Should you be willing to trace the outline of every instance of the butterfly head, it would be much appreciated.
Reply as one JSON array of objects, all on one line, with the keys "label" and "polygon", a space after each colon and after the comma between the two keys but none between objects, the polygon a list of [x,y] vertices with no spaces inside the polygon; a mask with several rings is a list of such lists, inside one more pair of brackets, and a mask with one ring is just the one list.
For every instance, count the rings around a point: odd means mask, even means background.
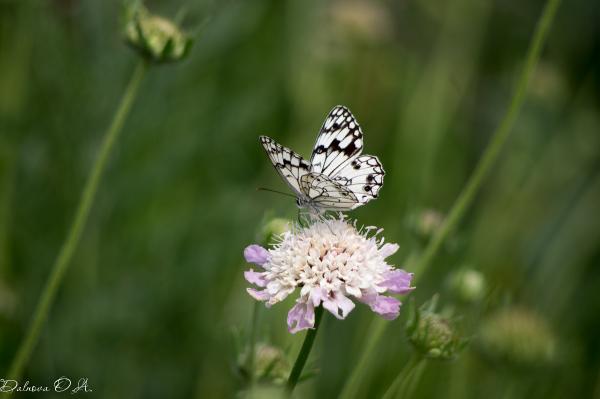
[{"label": "butterfly head", "polygon": [[296,204],[298,207],[299,208],[305,208],[309,206],[310,202],[310,201],[306,199],[301,197],[297,197],[296,200]]},{"label": "butterfly head", "polygon": [[312,199],[304,197],[297,197],[296,202],[298,208],[314,216],[318,215],[322,215],[326,210],[321,207],[312,200]]}]

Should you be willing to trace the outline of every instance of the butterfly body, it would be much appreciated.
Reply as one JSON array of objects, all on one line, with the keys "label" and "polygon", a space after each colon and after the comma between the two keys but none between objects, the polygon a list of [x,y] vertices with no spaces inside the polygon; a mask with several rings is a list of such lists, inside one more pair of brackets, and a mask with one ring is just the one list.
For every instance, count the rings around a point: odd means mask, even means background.
[{"label": "butterfly body", "polygon": [[336,106],[329,114],[320,130],[310,161],[266,136],[261,136],[260,141],[275,168],[297,197],[298,206],[320,213],[328,210],[345,211],[354,209],[377,197],[382,184],[385,172],[377,157],[369,155],[361,155],[363,144],[363,135],[359,125],[348,109],[343,106]]}]

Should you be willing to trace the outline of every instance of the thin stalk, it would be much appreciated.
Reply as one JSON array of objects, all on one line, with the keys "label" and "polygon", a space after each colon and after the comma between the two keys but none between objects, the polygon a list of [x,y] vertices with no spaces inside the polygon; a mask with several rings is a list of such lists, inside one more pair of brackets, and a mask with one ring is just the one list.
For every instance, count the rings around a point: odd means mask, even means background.
[{"label": "thin stalk", "polygon": [[111,123],[105,134],[98,156],[85,184],[73,222],[52,269],[36,307],[31,321],[25,336],[10,367],[8,375],[10,379],[18,379],[26,366],[37,343],[58,289],[68,268],[71,259],[78,245],[101,179],[112,149],[136,96],[147,67],[145,62],[141,62],[134,71]]},{"label": "thin stalk", "polygon": [[516,396],[519,396],[515,393],[517,393],[517,382],[512,378],[511,377],[506,385],[506,387],[502,396],[503,399],[511,399]]},{"label": "thin stalk", "polygon": [[255,361],[256,341],[258,326],[258,320],[260,309],[261,303],[257,301],[254,302],[252,317],[250,332],[249,343],[249,351],[247,363],[246,367],[250,374],[250,381],[251,385],[253,384],[256,376],[255,369]]},{"label": "thin stalk", "polygon": [[396,397],[397,392],[400,392],[401,387],[404,385],[405,380],[407,380],[414,369],[419,363],[420,359],[420,356],[413,354],[405,365],[398,374],[381,399],[392,399]]},{"label": "thin stalk", "polygon": [[[475,170],[454,204],[442,226],[434,236],[412,270],[415,274],[415,280],[420,279],[439,250],[444,241],[461,219],[469,206],[472,202],[476,193],[496,160],[513,126],[524,99],[529,80],[537,63],[543,46],[561,0],[548,0],[543,10],[527,53],[525,64],[518,81],[506,114],[493,135],[491,140]],[[358,390],[369,371],[368,363],[363,364],[363,360],[369,363],[380,337],[383,335],[384,327],[381,323],[375,323],[370,329],[368,341],[358,359],[360,359],[343,389],[340,397],[344,399],[357,397]]]},{"label": "thin stalk", "polygon": [[381,338],[385,330],[387,323],[387,321],[379,317],[375,317],[369,326],[367,340],[356,363],[357,365],[352,371],[348,379],[346,379],[346,383],[339,397],[341,399],[349,399],[357,397],[361,397],[361,388],[370,368],[374,357],[377,352],[375,349]]},{"label": "thin stalk", "polygon": [[297,384],[309,355],[311,350],[320,325],[324,307],[320,306],[315,309],[315,324],[314,329],[309,329],[306,335],[302,346],[288,379],[286,387],[286,391],[291,394]]},{"label": "thin stalk", "polygon": [[427,362],[426,358],[418,356],[418,361],[402,383],[396,395],[396,399],[411,398],[413,397],[414,391],[418,385],[418,384],[425,369]]},{"label": "thin stalk", "polygon": [[420,279],[448,236],[458,224],[473,201],[476,194],[497,158],[512,129],[524,101],[529,81],[536,67],[543,46],[561,0],[548,0],[540,18],[527,53],[525,64],[517,84],[506,114],[494,133],[490,142],[470,178],[457,199],[443,224],[430,241],[419,261],[415,270],[415,276]]}]

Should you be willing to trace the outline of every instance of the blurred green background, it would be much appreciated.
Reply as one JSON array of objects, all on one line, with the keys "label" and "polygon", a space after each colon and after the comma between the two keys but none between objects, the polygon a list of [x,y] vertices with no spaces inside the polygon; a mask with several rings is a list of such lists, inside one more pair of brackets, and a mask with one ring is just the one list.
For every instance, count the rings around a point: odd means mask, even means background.
[{"label": "blurred green background", "polygon": [[[378,155],[387,172],[380,198],[351,214],[362,224],[384,227],[387,241],[400,243],[401,249],[391,260],[399,267],[424,248],[437,219],[449,210],[506,110],[543,2],[456,0],[367,1],[273,0],[183,1],[147,1],[150,10],[172,16],[185,6],[185,25],[198,31],[190,57],[180,64],[155,67],[148,73],[102,182],[86,230],[23,379],[41,386],[61,376],[87,377],[95,398],[232,397],[245,387],[237,365],[250,324],[253,301],[245,292],[243,247],[260,239],[259,232],[268,217],[296,218],[296,207],[290,198],[256,191],[256,187],[285,188],[258,144],[258,135],[266,134],[308,157],[321,123],[332,106],[343,103],[353,111],[365,134],[365,153]],[[418,305],[439,292],[440,307],[460,317],[461,333],[472,342],[454,361],[430,361],[415,391],[416,398],[600,397],[600,3],[592,0],[571,0],[561,5],[528,90],[528,97],[500,159],[469,212],[412,295]],[[122,41],[121,1],[65,0],[44,1],[0,0],[0,379],[6,373],[70,223],[102,137],[138,58]],[[319,374],[299,387],[298,397],[332,398],[339,394],[356,362],[373,316],[367,306],[358,306],[344,322],[327,316],[309,363]],[[374,398],[383,393],[412,352],[405,333],[406,308],[401,318],[390,323],[361,395]],[[551,349],[546,356],[527,358],[523,351],[540,340],[536,328],[517,330],[514,351],[494,347],[481,331],[505,332],[489,320],[516,309],[543,331]],[[291,301],[260,312],[259,340],[284,349],[292,363],[304,336],[288,334],[284,319]],[[487,287],[479,299],[465,302],[448,281],[456,271],[466,267],[482,273]]]}]

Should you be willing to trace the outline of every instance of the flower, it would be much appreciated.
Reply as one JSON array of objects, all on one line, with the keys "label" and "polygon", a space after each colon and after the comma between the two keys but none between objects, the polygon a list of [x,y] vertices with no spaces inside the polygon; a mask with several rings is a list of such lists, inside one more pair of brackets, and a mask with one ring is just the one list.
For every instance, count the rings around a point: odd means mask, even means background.
[{"label": "flower", "polygon": [[479,302],[486,295],[486,281],[484,275],[480,272],[474,269],[468,268],[462,268],[451,274],[448,281],[448,286],[457,299],[466,304]]},{"label": "flower", "polygon": [[290,223],[288,220],[281,218],[272,218],[267,221],[264,225],[260,231],[259,238],[258,242],[267,243],[273,241],[274,238],[282,234],[288,230]]},{"label": "flower", "polygon": [[406,222],[407,226],[416,237],[425,242],[429,240],[441,227],[444,221],[445,217],[442,213],[434,209],[420,209],[409,214]]},{"label": "flower", "polygon": [[515,307],[508,307],[497,312],[486,319],[479,330],[479,347],[484,356],[496,363],[518,368],[529,369],[550,364],[555,360],[558,344],[555,335],[545,319],[532,311],[525,308]]},{"label": "flower", "polygon": [[16,304],[16,299],[15,295],[11,289],[0,279],[0,317],[4,316],[8,317],[12,314],[15,308]]},{"label": "flower", "polygon": [[255,379],[263,383],[273,383],[279,385],[283,384],[290,372],[291,367],[286,355],[285,351],[278,347],[265,343],[257,343],[254,352],[254,362],[253,369],[249,369],[248,364],[249,350],[238,358],[238,367],[242,374],[248,378],[252,374]]},{"label": "flower", "polygon": [[306,227],[295,227],[279,236],[279,242],[268,250],[257,245],[251,245],[243,252],[247,261],[260,267],[259,271],[251,269],[244,273],[246,280],[262,289],[248,288],[248,293],[257,300],[262,301],[269,307],[283,300],[299,288],[301,293],[294,307],[289,311],[287,321],[289,331],[293,333],[315,327],[315,308],[321,305],[339,319],[344,319],[353,309],[355,305],[350,296],[366,304],[376,313],[389,320],[395,319],[399,314],[401,303],[398,299],[381,294],[408,294],[414,287],[409,286],[413,275],[386,263],[385,259],[397,251],[398,245],[384,242],[384,238],[376,238],[381,231],[371,234],[375,227],[356,229],[355,223],[351,223],[341,217],[318,220]]},{"label": "flower", "polygon": [[416,350],[424,356],[435,359],[447,360],[455,358],[460,351],[466,346],[467,340],[460,337],[452,320],[436,311],[438,297],[434,296],[431,300],[427,302],[420,307],[415,309],[407,324],[406,332],[410,341]]},{"label": "flower", "polygon": [[149,60],[155,62],[170,62],[179,60],[185,57],[188,53],[192,42],[189,36],[184,32],[173,22],[165,18],[150,13],[141,3],[135,2],[127,8],[127,20],[125,28],[125,37],[127,42]]},{"label": "flower", "polygon": [[328,18],[330,22],[327,27],[329,28],[327,32],[335,41],[348,41],[348,39],[358,39],[367,41],[378,42],[390,38],[393,31],[392,26],[393,24],[388,11],[383,4],[378,3],[365,0],[354,0],[352,1],[343,1],[331,2],[328,12]]}]

